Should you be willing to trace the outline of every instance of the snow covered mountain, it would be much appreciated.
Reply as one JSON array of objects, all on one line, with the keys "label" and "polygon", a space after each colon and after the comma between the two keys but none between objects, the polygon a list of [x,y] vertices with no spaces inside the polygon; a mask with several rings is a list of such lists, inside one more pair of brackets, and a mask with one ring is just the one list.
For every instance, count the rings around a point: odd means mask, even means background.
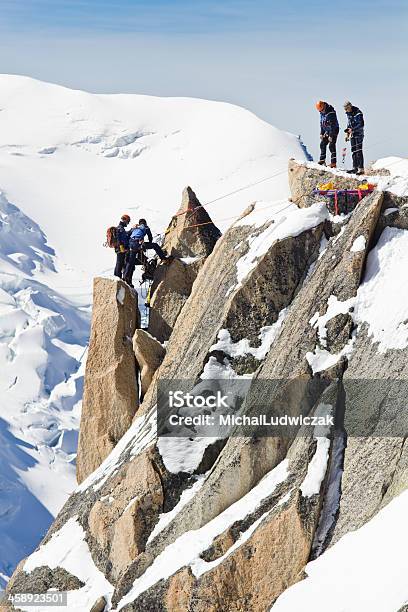
[{"label": "snow covered mountain", "polygon": [[76,452],[78,423],[83,377],[80,365],[85,352],[88,334],[89,316],[88,310],[52,287],[53,283],[59,281],[55,255],[38,225],[0,193],[0,353],[1,357],[0,384],[2,395],[0,406],[0,571],[2,579],[10,573],[23,554],[31,550],[41,533],[43,533],[73,487],[75,475],[74,461]]},{"label": "snow covered mountain", "polygon": [[[291,164],[295,177],[292,186],[306,202],[303,209],[288,201],[287,159],[308,157],[298,137],[275,129],[242,108],[200,100],[94,95],[15,76],[0,76],[0,389],[0,587],[5,585],[20,559],[29,556],[13,577],[13,590],[69,588],[71,610],[82,612],[96,603],[112,610],[180,609],[179,598],[200,610],[234,608],[318,611],[330,608],[338,612],[403,612],[408,601],[405,570],[408,444],[402,428],[385,437],[380,427],[404,425],[405,394],[376,392],[375,379],[407,379],[407,293],[401,279],[406,270],[408,161],[396,158],[381,159],[374,168],[391,173],[369,178],[378,186],[353,215],[336,218],[309,195],[319,178],[355,186],[362,180],[310,164]],[[224,230],[255,199],[258,204],[217,243],[215,256],[207,259],[170,338],[161,370],[170,377],[237,379],[290,378],[295,370],[307,379],[332,381],[327,395],[320,395],[313,409],[339,406],[338,379],[368,378],[372,412],[355,412],[353,399],[346,404],[345,418],[379,431],[378,436],[349,438],[347,445],[331,446],[328,437],[307,429],[289,448],[269,437],[255,443],[232,437],[223,449],[215,445],[202,464],[208,445],[186,437],[181,444],[155,442],[153,382],[138,416],[102,464],[75,489],[75,460],[90,320],[90,277],[112,268],[113,252],[102,248],[106,229],[124,212],[148,218],[153,230],[161,233],[180,204],[181,190],[190,183],[218,226]],[[111,307],[120,310],[115,281],[102,279],[113,286]],[[323,554],[308,564],[317,542]],[[97,444],[107,434],[90,430]]]},{"label": "snow covered mountain", "polygon": [[[95,445],[104,449],[114,425],[120,426],[129,412],[130,396],[137,388],[136,368],[125,359],[130,344],[124,331],[134,324],[135,296],[121,281],[106,278],[97,279],[85,390],[79,458],[89,451],[92,461],[37,550],[20,565],[7,586],[10,595],[33,588],[67,590],[70,610],[178,611],[277,610],[284,612],[330,610],[341,612],[405,612],[408,604],[405,557],[408,459],[408,420],[406,383],[408,376],[407,291],[401,281],[407,262],[407,161],[389,158],[378,163],[378,176],[370,175],[373,186],[348,214],[333,214],[313,190],[317,182],[335,182],[340,189],[362,190],[361,178],[295,161],[288,163],[292,201],[258,202],[219,238],[197,276],[189,298],[180,311],[163,354],[156,363],[142,403],[122,437],[101,457],[94,452]],[[276,430],[269,435],[228,435],[226,440],[207,422],[186,429],[184,437],[155,435],[159,384],[162,379],[182,380],[191,398],[234,384],[228,412],[251,418],[257,414],[273,417],[315,416],[326,424],[305,422],[291,432]],[[177,304],[177,285],[184,282],[183,273],[172,276],[170,298]],[[116,373],[105,356],[114,350]],[[225,405],[204,412],[214,417]],[[194,416],[184,406],[177,415]],[[132,346],[143,351],[135,333]],[[152,307],[160,313],[169,303]],[[181,269],[175,260],[167,270]],[[42,612],[41,607],[18,606]],[[325,417],[335,418],[334,428]]]},{"label": "snow covered mountain", "polygon": [[102,248],[106,229],[126,211],[135,219],[146,215],[154,231],[163,231],[179,204],[182,188],[191,183],[203,203],[213,201],[210,212],[219,227],[226,228],[252,200],[287,197],[287,162],[289,157],[306,158],[306,152],[296,136],[276,129],[243,109],[227,104],[191,99],[165,99],[131,95],[94,95],[17,76],[1,75],[0,84],[0,380],[2,396],[0,412],[0,585],[4,584],[20,559],[33,551],[75,484],[75,456],[83,381],[83,366],[89,330],[90,277],[113,267],[113,252]]},{"label": "snow covered mountain", "polygon": [[[286,165],[289,157],[305,158],[305,152],[297,137],[274,128],[248,111],[230,104],[183,98],[161,98],[133,95],[95,95],[33,80],[25,77],[2,75],[0,80],[0,185],[10,200],[35,219],[65,262],[92,275],[112,266],[112,254],[101,248],[107,227],[118,220],[126,210],[136,222],[140,215],[146,216],[154,232],[163,230],[179,205],[182,189],[190,184],[203,204],[216,199],[209,209],[217,225],[224,229],[253,200],[287,197]],[[236,193],[222,200],[217,198],[235,191]]]}]

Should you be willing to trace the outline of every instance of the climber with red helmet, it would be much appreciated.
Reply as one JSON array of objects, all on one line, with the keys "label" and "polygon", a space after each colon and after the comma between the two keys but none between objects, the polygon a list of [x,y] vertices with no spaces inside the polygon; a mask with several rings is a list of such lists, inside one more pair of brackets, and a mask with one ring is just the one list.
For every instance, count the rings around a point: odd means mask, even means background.
[{"label": "climber with red helmet", "polygon": [[318,163],[321,165],[326,165],[326,154],[327,146],[328,144],[331,155],[331,160],[330,167],[335,168],[337,164],[337,160],[336,143],[339,132],[339,125],[334,107],[326,102],[320,100],[316,104],[316,108],[320,114],[320,159]]},{"label": "climber with red helmet", "polygon": [[123,214],[120,221],[116,229],[116,243],[115,250],[117,258],[114,273],[115,276],[122,278],[123,271],[126,265],[129,251],[129,243],[130,235],[131,231],[126,231],[126,227],[130,224],[130,216],[127,214]]}]

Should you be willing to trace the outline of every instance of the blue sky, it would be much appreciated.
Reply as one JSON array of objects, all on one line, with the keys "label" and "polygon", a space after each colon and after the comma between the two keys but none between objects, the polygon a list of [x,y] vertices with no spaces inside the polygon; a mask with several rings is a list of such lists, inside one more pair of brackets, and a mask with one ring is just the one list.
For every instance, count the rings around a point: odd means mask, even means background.
[{"label": "blue sky", "polygon": [[408,0],[357,0],[346,2],[314,0],[206,0],[0,0],[0,72],[22,74],[96,92],[129,92],[159,95],[193,96],[227,101],[244,106],[278,127],[301,134],[314,155],[318,142],[317,115],[313,103],[321,97],[337,105],[342,120],[342,103],[347,97],[364,110],[367,118],[367,155],[369,159],[392,153],[407,155],[407,98],[406,59],[408,55]]}]

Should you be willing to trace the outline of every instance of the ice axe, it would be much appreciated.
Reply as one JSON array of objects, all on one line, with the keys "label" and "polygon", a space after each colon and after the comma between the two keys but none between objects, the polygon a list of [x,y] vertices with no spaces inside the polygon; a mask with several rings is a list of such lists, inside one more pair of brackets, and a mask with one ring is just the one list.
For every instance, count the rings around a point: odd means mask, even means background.
[{"label": "ice axe", "polygon": [[347,148],[345,146],[342,150],[342,163],[344,167],[345,164],[345,160],[347,152]]}]

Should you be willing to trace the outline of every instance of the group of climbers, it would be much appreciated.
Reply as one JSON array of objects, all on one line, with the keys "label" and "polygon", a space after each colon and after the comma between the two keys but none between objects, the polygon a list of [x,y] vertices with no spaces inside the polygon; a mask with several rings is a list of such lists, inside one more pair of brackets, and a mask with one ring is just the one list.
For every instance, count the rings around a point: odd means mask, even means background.
[{"label": "group of climbers", "polygon": [[127,214],[123,214],[117,227],[112,227],[108,229],[107,244],[115,248],[116,256],[116,263],[114,275],[120,278],[133,288],[132,279],[136,264],[143,265],[145,257],[144,251],[153,249],[163,263],[171,261],[172,257],[168,256],[157,243],[153,241],[152,233],[147,223],[146,219],[142,218],[129,230],[126,229],[130,223],[130,216]]},{"label": "group of climbers", "polygon": [[[320,159],[318,163],[321,165],[326,165],[326,153],[328,145],[331,155],[331,160],[330,167],[336,168],[337,164],[337,154],[336,145],[339,132],[339,124],[336,112],[333,106],[323,100],[316,103],[316,108],[320,113]],[[363,114],[359,108],[346,101],[344,104],[344,109],[346,113],[348,122],[344,131],[346,135],[345,140],[351,142],[351,148],[353,164],[353,168],[347,172],[360,175],[364,173],[363,143],[364,135],[364,119]]]},{"label": "group of climbers", "polygon": [[[139,219],[138,223],[130,230],[126,229],[130,223],[130,215],[123,214],[117,227],[108,228],[107,245],[115,248],[117,258],[114,275],[120,278],[132,287],[132,277],[137,264],[142,265],[146,263],[145,251],[150,249],[154,250],[162,262],[170,262],[173,257],[168,257],[158,244],[153,241],[152,233],[145,219]],[[327,102],[321,100],[316,103],[316,108],[320,114],[320,165],[326,165],[326,155],[328,146],[331,156],[330,168],[337,168],[337,141],[340,129],[335,108]],[[359,175],[364,174],[363,142],[364,138],[364,119],[363,114],[359,108],[346,101],[343,106],[347,116],[347,126],[344,131],[346,135],[345,140],[351,142],[353,168],[347,172]]]}]

